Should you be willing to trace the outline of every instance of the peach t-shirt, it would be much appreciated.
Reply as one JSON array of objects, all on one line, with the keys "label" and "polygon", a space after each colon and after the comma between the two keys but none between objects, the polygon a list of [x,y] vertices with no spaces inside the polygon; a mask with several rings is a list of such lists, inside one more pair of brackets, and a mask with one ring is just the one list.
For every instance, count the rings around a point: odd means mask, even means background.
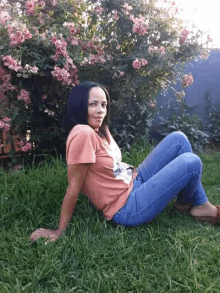
[{"label": "peach t-shirt", "polygon": [[122,157],[120,149],[109,132],[111,143],[109,144],[94,131],[90,126],[77,124],[71,131],[68,136],[66,146],[66,157],[67,165],[83,163],[91,163],[82,187],[81,192],[85,194],[97,208],[102,211],[104,216],[107,220],[111,220],[115,213],[126,204],[127,199],[133,187],[133,181],[137,175],[137,172],[134,167],[125,163],[121,162]]}]

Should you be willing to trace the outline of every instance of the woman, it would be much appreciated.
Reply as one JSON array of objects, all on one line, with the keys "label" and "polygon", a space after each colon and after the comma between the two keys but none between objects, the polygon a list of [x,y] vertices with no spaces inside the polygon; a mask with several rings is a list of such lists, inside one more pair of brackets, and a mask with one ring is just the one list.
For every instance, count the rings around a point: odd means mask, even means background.
[{"label": "woman", "polygon": [[173,199],[177,196],[175,207],[178,212],[188,212],[199,221],[205,221],[215,224],[220,224],[220,206],[214,206],[209,202],[201,183],[202,165],[200,158],[192,152],[191,146],[186,136],[180,132],[174,132],[168,135],[149,155],[136,169],[130,165],[121,162],[121,152],[111,135],[108,128],[110,105],[110,100],[107,90],[102,85],[92,82],[84,82],[74,88],[68,99],[66,115],[64,117],[64,123],[69,131],[66,146],[66,157],[68,168],[68,187],[62,204],[58,230],[36,229],[30,236],[31,242],[43,237],[47,238],[52,242],[56,241],[66,229],[73,213],[80,191],[87,195],[94,205],[101,210],[106,219],[125,226],[136,226],[153,220],[167,205]]}]

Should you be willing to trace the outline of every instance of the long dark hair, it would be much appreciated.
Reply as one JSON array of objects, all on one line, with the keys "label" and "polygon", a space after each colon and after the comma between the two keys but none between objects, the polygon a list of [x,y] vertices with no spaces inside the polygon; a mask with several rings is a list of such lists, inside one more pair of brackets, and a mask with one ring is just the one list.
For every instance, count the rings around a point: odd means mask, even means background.
[{"label": "long dark hair", "polygon": [[88,111],[88,103],[89,93],[92,87],[99,87],[104,90],[107,100],[107,113],[99,130],[98,135],[107,139],[108,143],[110,140],[108,133],[108,128],[110,120],[110,99],[108,91],[104,86],[96,82],[89,81],[85,81],[74,87],[72,91],[67,100],[67,101],[62,120],[62,126],[65,132],[69,133],[74,126],[78,124],[83,124],[88,125],[87,119]]}]

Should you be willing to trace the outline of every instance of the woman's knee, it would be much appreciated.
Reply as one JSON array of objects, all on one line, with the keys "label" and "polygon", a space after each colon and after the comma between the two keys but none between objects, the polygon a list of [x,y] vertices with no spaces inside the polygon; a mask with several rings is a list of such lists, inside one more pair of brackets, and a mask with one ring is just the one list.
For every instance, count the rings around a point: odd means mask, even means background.
[{"label": "woman's knee", "polygon": [[202,162],[200,158],[195,154],[190,152],[188,152],[183,154],[182,153],[181,158],[187,166],[188,171],[192,172],[196,171],[197,172],[201,172],[202,170]]},{"label": "woman's knee", "polygon": [[171,133],[168,135],[172,136],[177,139],[183,139],[188,141],[188,139],[186,135],[181,131],[175,131]]}]

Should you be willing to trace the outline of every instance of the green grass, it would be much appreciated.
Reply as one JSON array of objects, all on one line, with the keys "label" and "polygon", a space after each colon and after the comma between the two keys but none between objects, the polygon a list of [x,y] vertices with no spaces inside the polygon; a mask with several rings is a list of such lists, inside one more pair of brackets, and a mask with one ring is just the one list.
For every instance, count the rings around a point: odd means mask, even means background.
[{"label": "green grass", "polygon": [[[45,241],[41,239],[35,243],[29,243],[29,234],[38,227],[57,228],[61,203],[67,187],[67,169],[65,163],[57,159],[53,159],[51,163],[45,162],[39,167],[31,167],[13,174],[0,173],[0,292],[40,292],[44,293],[59,292],[89,292],[100,293],[157,292],[220,292],[220,253],[219,248],[220,228],[198,223],[189,217],[181,215],[174,211],[172,202],[152,223],[134,228],[125,228],[106,221],[102,216],[82,194],[79,198],[75,213],[67,231],[56,243],[45,245]],[[200,155],[203,162],[203,184],[208,196],[213,203],[220,203],[220,153],[208,155]],[[137,167],[150,151],[151,147],[146,144],[132,149],[130,155],[123,153],[123,160]]]}]

